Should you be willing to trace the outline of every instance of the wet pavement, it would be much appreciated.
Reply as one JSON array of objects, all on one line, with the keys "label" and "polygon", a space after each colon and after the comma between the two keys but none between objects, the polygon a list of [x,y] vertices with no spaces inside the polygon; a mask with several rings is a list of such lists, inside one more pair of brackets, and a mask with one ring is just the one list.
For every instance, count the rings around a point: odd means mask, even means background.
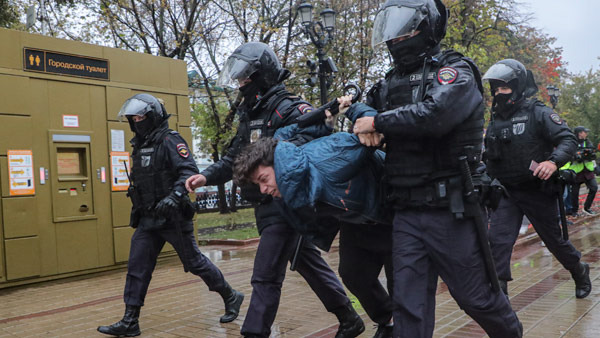
[{"label": "wet pavement", "polygon": [[[538,237],[531,229],[517,241],[513,257],[513,281],[508,284],[511,302],[523,324],[526,337],[600,337],[600,284],[598,280],[600,273],[600,218],[589,216],[584,218],[574,219],[575,223],[570,229],[570,237],[574,245],[582,252],[583,260],[590,264],[594,289],[586,299],[575,299],[574,284],[569,274],[540,243]],[[216,293],[210,292],[200,279],[184,271],[176,256],[161,259],[155,271],[140,319],[142,337],[238,337],[251,294],[250,280],[256,243],[242,247],[211,246],[201,248],[223,272],[230,284],[246,294],[240,317],[232,323],[222,324],[218,322],[223,310],[222,300]],[[108,325],[120,319],[124,309],[122,294],[125,281],[125,268],[107,272],[0,290],[0,337],[28,337],[33,336],[60,337],[104,337],[95,330],[98,325]],[[334,337],[337,328],[335,316],[327,312],[305,282],[297,273],[288,271],[282,292],[281,304],[272,331],[272,337]],[[435,337],[485,337],[484,332],[466,315],[457,306],[441,282],[437,296]],[[338,251],[336,245],[324,257],[336,272],[338,264]],[[367,325],[367,331],[360,337],[371,337],[376,330],[358,303],[358,309]]]}]

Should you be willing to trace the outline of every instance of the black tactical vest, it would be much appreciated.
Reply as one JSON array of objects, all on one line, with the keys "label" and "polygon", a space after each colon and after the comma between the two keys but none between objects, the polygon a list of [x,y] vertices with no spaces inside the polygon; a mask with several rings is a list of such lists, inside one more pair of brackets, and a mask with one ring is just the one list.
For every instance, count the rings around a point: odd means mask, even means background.
[{"label": "black tactical vest", "polygon": [[486,155],[488,172],[493,178],[497,178],[502,183],[508,186],[526,183],[531,184],[539,181],[532,174],[530,167],[533,160],[539,163],[543,162],[551,155],[553,148],[552,142],[543,142],[544,137],[536,121],[534,113],[538,106],[532,101],[525,101],[515,113],[506,118],[497,113],[493,115],[486,133]]},{"label": "black tactical vest", "polygon": [[174,183],[177,178],[177,173],[171,168],[167,167],[168,161],[167,149],[163,142],[166,136],[171,132],[177,133],[169,129],[159,130],[153,138],[153,142],[149,142],[140,148],[134,148],[132,155],[133,162],[131,178],[135,185],[135,192],[141,204],[140,208],[141,216],[149,216],[154,215],[152,211],[156,204],[170,193]]},{"label": "black tactical vest", "polygon": [[[396,138],[392,135],[386,135],[386,174],[388,182],[394,188],[409,188],[430,185],[436,180],[447,177],[460,175],[458,160],[459,156],[466,155],[470,158],[470,163],[480,162],[484,121],[483,112],[484,107],[482,103],[475,112],[470,113],[470,117],[452,131],[438,138],[424,138],[416,139]],[[439,56],[437,63],[430,64],[425,70],[429,69],[423,82],[423,70],[413,74],[401,75],[394,70],[387,74],[385,81],[379,83],[378,94],[371,98],[371,102],[378,111],[387,111],[401,106],[420,102],[436,77],[438,70],[444,66],[464,59],[471,67],[481,90],[481,82],[478,70],[472,61],[453,51],[446,51]]]}]

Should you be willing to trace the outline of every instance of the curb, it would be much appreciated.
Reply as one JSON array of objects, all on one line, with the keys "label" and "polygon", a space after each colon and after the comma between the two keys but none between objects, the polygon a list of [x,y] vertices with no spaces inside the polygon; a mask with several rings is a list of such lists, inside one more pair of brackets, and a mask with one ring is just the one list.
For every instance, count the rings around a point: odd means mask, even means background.
[{"label": "curb", "polygon": [[244,240],[224,239],[200,239],[198,240],[199,244],[204,246],[213,245],[237,246],[245,246],[254,244],[259,242],[260,238],[258,237],[256,238],[252,238]]}]

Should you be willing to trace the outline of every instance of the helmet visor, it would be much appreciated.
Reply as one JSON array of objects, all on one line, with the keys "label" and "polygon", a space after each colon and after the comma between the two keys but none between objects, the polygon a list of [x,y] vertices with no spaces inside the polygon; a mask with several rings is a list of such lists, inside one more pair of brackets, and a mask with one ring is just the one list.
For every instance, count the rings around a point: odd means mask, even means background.
[{"label": "helmet visor", "polygon": [[223,87],[227,87],[235,89],[239,88],[240,84],[240,80],[248,79],[253,73],[257,71],[257,67],[255,66],[255,62],[250,62],[246,61],[234,56],[230,56],[227,60],[221,72],[217,81],[217,85]]},{"label": "helmet visor", "polygon": [[482,79],[490,81],[491,80],[496,80],[501,81],[507,83],[512,80],[517,78],[516,74],[513,68],[501,63],[497,63],[490,67],[484,75]]},{"label": "helmet visor", "polygon": [[399,6],[392,6],[384,9],[379,12],[375,19],[372,36],[372,47],[374,48],[381,43],[397,38],[405,36],[411,36],[417,29],[419,25],[426,16],[420,8],[416,8]]},{"label": "helmet visor", "polygon": [[146,102],[136,98],[130,98],[124,103],[119,112],[117,116],[119,121],[123,121],[128,116],[133,116],[135,115],[142,116],[152,109],[151,105]]}]

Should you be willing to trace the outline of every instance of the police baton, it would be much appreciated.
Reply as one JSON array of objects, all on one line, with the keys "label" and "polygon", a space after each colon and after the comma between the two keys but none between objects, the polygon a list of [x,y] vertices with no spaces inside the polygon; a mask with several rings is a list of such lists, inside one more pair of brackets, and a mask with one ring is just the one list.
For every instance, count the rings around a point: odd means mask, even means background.
[{"label": "police baton", "polygon": [[568,228],[566,214],[563,197],[564,195],[564,190],[566,185],[563,179],[559,179],[560,188],[559,191],[558,198],[559,212],[561,220],[562,228],[561,226],[562,234],[563,238],[565,241],[569,239]]},{"label": "police baton", "polygon": [[304,243],[304,239],[302,235],[300,235],[298,239],[294,253],[292,257],[291,263],[290,266],[290,271],[296,271],[296,270],[301,249]]},{"label": "police baton", "polygon": [[[303,115],[299,116],[296,120],[298,126],[302,128],[307,127],[311,125],[317,124],[327,118],[326,112],[328,109],[333,116],[339,112],[339,103],[337,98]],[[344,87],[344,91],[351,89],[355,89],[355,93],[351,101],[353,103],[357,102],[362,95],[362,91],[358,85],[354,84],[349,84]]]},{"label": "police baton", "polygon": [[465,204],[466,214],[473,218],[475,225],[478,239],[483,255],[486,271],[491,284],[492,290],[499,293],[500,287],[494,262],[492,256],[487,234],[488,230],[487,224],[484,219],[475,189],[468,161],[467,156],[460,156],[458,160],[460,165],[461,173],[464,183],[465,194],[466,203]]}]

